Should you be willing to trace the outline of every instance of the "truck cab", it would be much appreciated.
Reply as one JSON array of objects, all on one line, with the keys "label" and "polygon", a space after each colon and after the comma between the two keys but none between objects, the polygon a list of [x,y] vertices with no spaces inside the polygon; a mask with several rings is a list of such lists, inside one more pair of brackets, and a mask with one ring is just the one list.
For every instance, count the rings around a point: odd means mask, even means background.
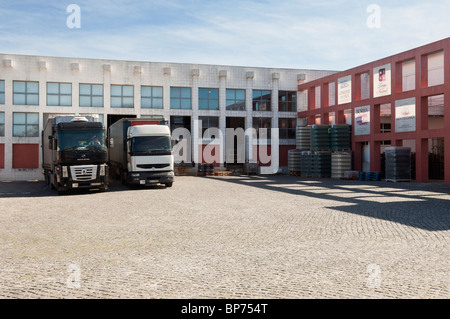
[{"label": "truck cab", "polygon": [[113,175],[121,179],[122,183],[129,185],[152,185],[163,184],[167,187],[172,187],[174,180],[174,158],[172,152],[171,134],[168,125],[163,121],[150,124],[146,121],[137,119],[130,120],[124,119],[113,124],[109,129],[109,155],[111,171]]}]

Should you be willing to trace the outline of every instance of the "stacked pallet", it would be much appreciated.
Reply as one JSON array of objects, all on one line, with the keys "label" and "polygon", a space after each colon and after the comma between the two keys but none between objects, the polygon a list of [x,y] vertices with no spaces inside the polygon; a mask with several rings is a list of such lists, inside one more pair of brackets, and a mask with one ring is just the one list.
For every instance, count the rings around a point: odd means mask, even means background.
[{"label": "stacked pallet", "polygon": [[411,181],[411,149],[406,147],[388,147],[385,152],[386,162],[385,166],[386,174],[386,180],[389,181],[394,182]]},{"label": "stacked pallet", "polygon": [[310,142],[310,150],[313,151],[330,151],[331,149],[330,130],[330,126],[328,125],[312,125],[311,127]]},{"label": "stacked pallet", "polygon": [[351,131],[349,125],[332,125],[330,129],[330,146],[332,151],[347,151],[351,149]]},{"label": "stacked pallet", "polygon": [[293,176],[300,176],[301,174],[301,161],[302,151],[297,149],[293,149],[288,151],[288,164],[289,174]]},{"label": "stacked pallet", "polygon": [[349,152],[334,152],[332,155],[332,178],[335,179],[341,179],[345,177],[345,172],[350,171],[352,168],[352,154]]}]

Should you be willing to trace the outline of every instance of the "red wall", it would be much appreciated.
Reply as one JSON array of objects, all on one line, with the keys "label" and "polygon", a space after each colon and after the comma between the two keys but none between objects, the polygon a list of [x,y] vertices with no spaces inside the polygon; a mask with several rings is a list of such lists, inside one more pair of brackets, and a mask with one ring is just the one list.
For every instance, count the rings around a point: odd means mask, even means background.
[{"label": "red wall", "polygon": [[[415,140],[416,150],[416,181],[421,182],[429,181],[428,168],[428,138],[444,138],[445,174],[445,183],[450,184],[450,110],[449,106],[450,102],[450,37],[443,40],[389,57],[319,79],[299,85],[298,90],[308,92],[308,110],[298,113],[299,118],[307,118],[309,125],[314,124],[317,114],[323,119],[322,124],[328,124],[329,113],[334,112],[336,116],[336,124],[345,124],[344,111],[348,109],[352,109],[352,124],[354,120],[354,111],[355,107],[370,105],[371,109],[370,119],[371,125],[370,135],[356,136],[352,133],[352,146],[354,154],[355,170],[361,170],[361,143],[370,142],[370,162],[372,171],[380,171],[380,141],[390,140],[393,146],[400,146],[403,140]],[[395,133],[395,101],[416,97],[416,132]],[[329,83],[336,83],[339,78],[352,75],[352,103],[337,105],[337,91],[336,95],[336,105],[329,106],[328,93]],[[443,94],[445,107],[444,120],[445,124],[443,129],[429,130],[428,125],[428,113],[427,97]],[[391,64],[391,95],[375,98],[373,93],[373,69],[386,64]],[[444,84],[428,87],[428,54],[444,51]],[[414,59],[416,64],[416,90],[402,91],[402,63]],[[391,103],[391,133],[381,133],[379,109],[381,104],[387,104]],[[368,73],[370,80],[370,98],[361,100],[361,88],[360,81],[363,73]],[[315,108],[315,87],[321,87],[321,107]]]},{"label": "red wall", "polygon": [[39,144],[13,144],[13,168],[16,169],[22,168],[23,169],[30,169],[39,168]]}]

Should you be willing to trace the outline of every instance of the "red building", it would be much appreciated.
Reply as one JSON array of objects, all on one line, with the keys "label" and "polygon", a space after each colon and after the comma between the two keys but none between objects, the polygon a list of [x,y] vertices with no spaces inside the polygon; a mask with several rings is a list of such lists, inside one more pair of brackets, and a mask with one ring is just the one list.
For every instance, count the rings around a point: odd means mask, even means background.
[{"label": "red building", "polygon": [[360,171],[371,171],[376,172],[381,170],[383,149],[388,146],[409,146],[415,156],[415,181],[426,182],[432,179],[443,179],[446,184],[450,184],[450,37],[443,40],[360,66],[313,81],[298,85],[298,90],[301,95],[307,95],[304,105],[299,107],[298,117],[309,124],[352,124],[352,148],[354,155],[354,169]]}]

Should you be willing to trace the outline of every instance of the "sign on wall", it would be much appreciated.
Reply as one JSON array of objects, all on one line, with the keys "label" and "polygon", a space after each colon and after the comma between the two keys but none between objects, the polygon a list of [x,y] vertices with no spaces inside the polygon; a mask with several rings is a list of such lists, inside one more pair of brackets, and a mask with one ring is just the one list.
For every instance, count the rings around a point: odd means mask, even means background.
[{"label": "sign on wall", "polygon": [[373,72],[374,82],[373,80],[374,86],[374,96],[375,98],[383,96],[391,95],[391,64],[387,64],[373,69],[374,74]]},{"label": "sign on wall", "polygon": [[354,125],[355,129],[355,134],[356,136],[363,135],[369,135],[370,133],[370,106],[361,106],[363,107],[359,107],[355,108],[355,121]]},{"label": "sign on wall", "polygon": [[395,132],[412,132],[416,131],[416,98],[409,98],[411,99],[400,100],[396,101],[395,106]]},{"label": "sign on wall", "polygon": [[338,105],[350,103],[352,102],[352,84],[351,75],[349,76],[344,77],[338,79]]}]

